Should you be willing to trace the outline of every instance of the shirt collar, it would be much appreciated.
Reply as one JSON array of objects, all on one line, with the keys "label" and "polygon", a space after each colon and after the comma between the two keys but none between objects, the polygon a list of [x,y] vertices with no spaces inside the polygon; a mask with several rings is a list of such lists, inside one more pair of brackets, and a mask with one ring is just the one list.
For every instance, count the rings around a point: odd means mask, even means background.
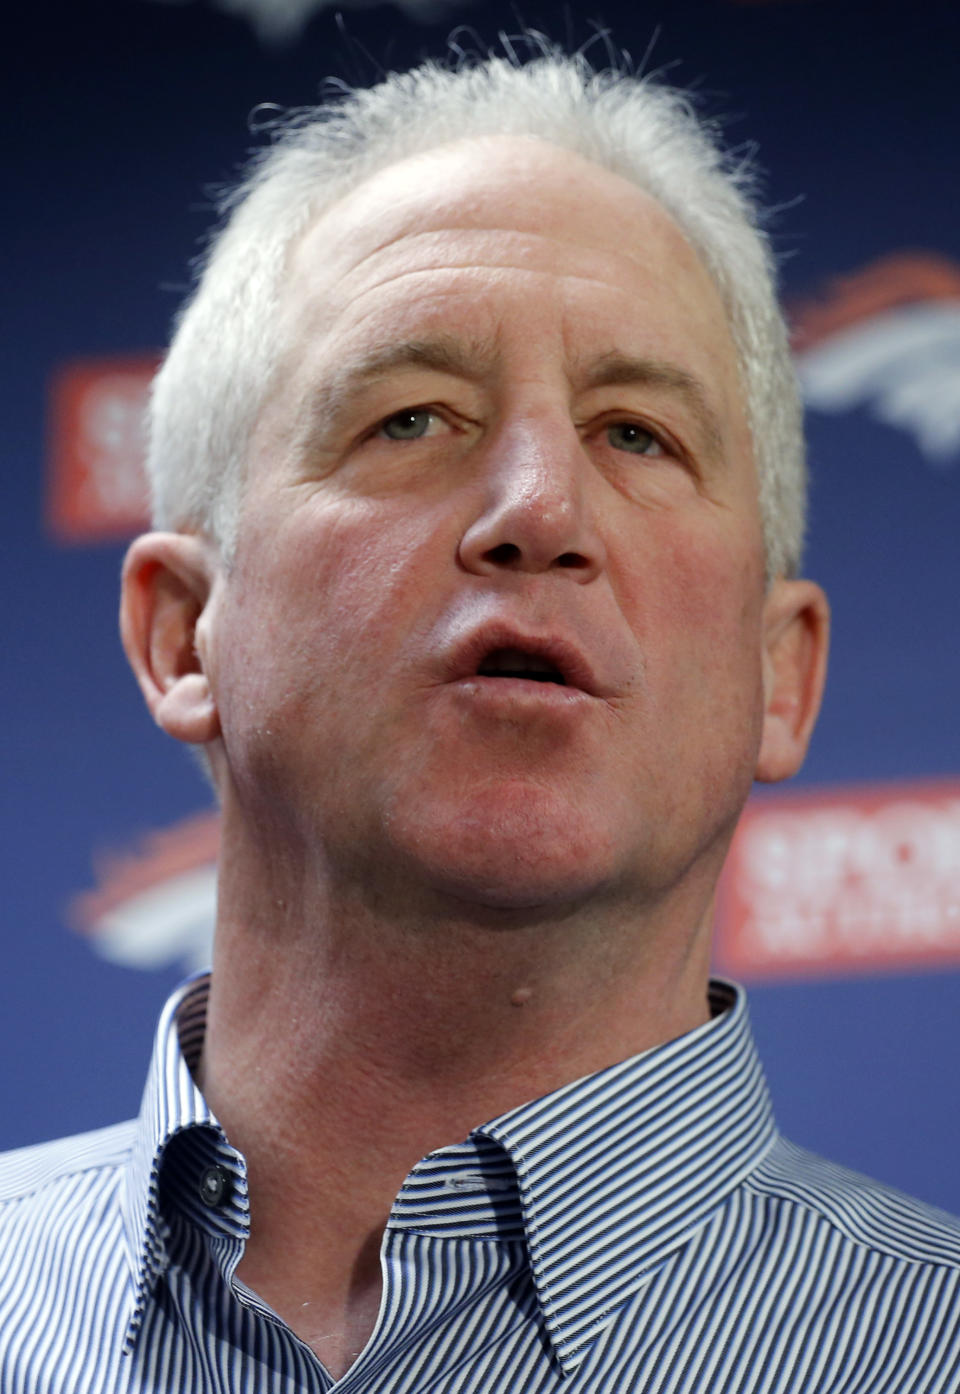
[{"label": "shirt collar", "polygon": [[[127,1349],[134,1341],[142,1322],[145,1304],[160,1273],[167,1267],[166,1227],[161,1211],[161,1173],[166,1184],[181,1188],[179,1198],[215,1237],[242,1239],[249,1229],[245,1162],[240,1154],[231,1148],[191,1073],[199,1061],[203,1041],[210,974],[201,972],[188,980],[167,1000],[159,1021],[129,1164],[123,1176],[120,1203],[123,1231],[134,1282],[134,1308],[127,1330]],[[227,1203],[215,1211],[203,1206],[197,1186],[205,1165],[222,1168],[228,1184]],[[187,1165],[167,1166],[167,1158],[178,1152],[180,1142],[189,1144],[189,1172],[196,1185],[189,1189],[181,1180]]]},{"label": "shirt collar", "polygon": [[710,1219],[766,1154],[777,1136],[768,1094],[750,1030],[744,993],[730,984],[711,983],[712,1020],[696,1030],[504,1114],[476,1131],[500,1143],[516,1168],[532,1273],[546,1327],[558,1361],[567,1372],[577,1366],[612,1314],[650,1278],[672,1252]]},{"label": "shirt collar", "polygon": [[[475,1130],[474,1139],[488,1139],[504,1149],[515,1171],[532,1274],[547,1333],[561,1367],[568,1372],[577,1366],[616,1309],[650,1279],[667,1257],[710,1219],[766,1154],[777,1136],[768,1094],[750,1029],[744,992],[730,984],[711,983],[712,1020],[694,1031],[510,1111]],[[216,1239],[234,1250],[233,1268],[250,1227],[244,1158],[230,1145],[192,1077],[202,1045],[210,975],[191,978],[169,999],[160,1018],[131,1157],[121,1196],[123,1228],[135,1284],[135,1304],[127,1335],[128,1346],[135,1340],[148,1296],[167,1260],[160,1196],[161,1169],[180,1189],[177,1202]],[[222,1169],[228,1179],[228,1202],[212,1211],[193,1196],[188,1179],[199,1177],[205,1164]],[[163,1167],[168,1153],[184,1152],[183,1165]]]}]

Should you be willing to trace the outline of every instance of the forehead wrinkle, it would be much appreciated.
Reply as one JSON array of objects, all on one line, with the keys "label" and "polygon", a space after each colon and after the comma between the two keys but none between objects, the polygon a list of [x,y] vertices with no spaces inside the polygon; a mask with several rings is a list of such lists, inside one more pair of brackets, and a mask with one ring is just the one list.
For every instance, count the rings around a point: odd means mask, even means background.
[{"label": "forehead wrinkle", "polygon": [[[450,255],[446,260],[402,267],[385,274],[371,275],[369,266],[364,261],[341,273],[339,289],[354,309],[368,297],[392,291],[402,282],[425,277],[455,279],[452,290],[443,284],[430,287],[431,294],[440,297],[460,294],[470,289],[469,280],[466,285],[457,285],[458,278],[476,273],[489,272],[502,275],[517,274],[532,281],[547,280],[552,284],[577,283],[609,289],[612,280],[602,267],[568,267],[558,270],[556,265],[535,265],[519,257],[513,261],[501,256],[484,259],[463,250],[458,256]],[[360,286],[353,286],[354,277],[360,281]]]}]

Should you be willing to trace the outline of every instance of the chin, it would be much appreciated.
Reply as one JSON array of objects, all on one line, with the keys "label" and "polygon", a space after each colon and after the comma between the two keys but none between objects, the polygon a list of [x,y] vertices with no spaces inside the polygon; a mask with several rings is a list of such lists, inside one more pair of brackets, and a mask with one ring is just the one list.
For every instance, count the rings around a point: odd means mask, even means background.
[{"label": "chin", "polygon": [[540,788],[502,783],[493,792],[457,809],[436,810],[432,818],[420,817],[411,825],[392,820],[391,830],[396,849],[436,893],[487,909],[521,911],[569,906],[597,894],[614,879],[617,858],[611,818],[591,818],[582,805],[574,809],[567,800]]}]

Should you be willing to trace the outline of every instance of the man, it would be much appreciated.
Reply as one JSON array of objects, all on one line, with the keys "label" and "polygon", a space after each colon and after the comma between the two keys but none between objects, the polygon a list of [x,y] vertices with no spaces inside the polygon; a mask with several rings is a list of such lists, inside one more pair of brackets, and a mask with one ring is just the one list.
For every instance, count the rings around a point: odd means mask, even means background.
[{"label": "man", "polygon": [[214,973],[179,992],[164,1016],[139,1121],[8,1158],[3,1176],[2,1390],[590,1391],[916,1391],[960,1389],[960,1231],[953,1220],[802,1153],[777,1137],[739,992],[707,981],[713,888],[752,779],[783,780],[801,765],[823,687],[828,619],[821,590],[796,576],[802,526],[799,414],[767,257],[742,188],[676,94],[549,55],[524,69],[496,62],[455,73],[427,66],[293,122],[238,196],[156,385],[151,454],[159,530],[133,543],[124,572],[122,636],[150,710],[164,731],[204,752],[222,806],[223,846]]}]

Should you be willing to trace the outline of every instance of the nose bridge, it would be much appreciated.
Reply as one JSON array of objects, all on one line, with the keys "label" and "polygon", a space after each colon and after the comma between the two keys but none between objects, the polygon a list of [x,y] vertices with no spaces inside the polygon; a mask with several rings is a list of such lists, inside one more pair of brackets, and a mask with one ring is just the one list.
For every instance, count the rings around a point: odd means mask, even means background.
[{"label": "nose bridge", "polygon": [[469,570],[489,571],[503,568],[534,572],[560,568],[573,572],[579,580],[590,580],[604,564],[604,552],[594,513],[589,475],[592,468],[568,413],[542,409],[516,415],[503,422],[484,450],[483,505],[461,542],[461,559]]},{"label": "nose bridge", "polygon": [[580,505],[583,486],[579,442],[571,422],[558,422],[542,412],[506,423],[492,452],[491,470],[495,489],[502,495],[502,505],[522,517],[529,508],[544,528],[559,527],[563,532],[565,523],[573,518]]}]

